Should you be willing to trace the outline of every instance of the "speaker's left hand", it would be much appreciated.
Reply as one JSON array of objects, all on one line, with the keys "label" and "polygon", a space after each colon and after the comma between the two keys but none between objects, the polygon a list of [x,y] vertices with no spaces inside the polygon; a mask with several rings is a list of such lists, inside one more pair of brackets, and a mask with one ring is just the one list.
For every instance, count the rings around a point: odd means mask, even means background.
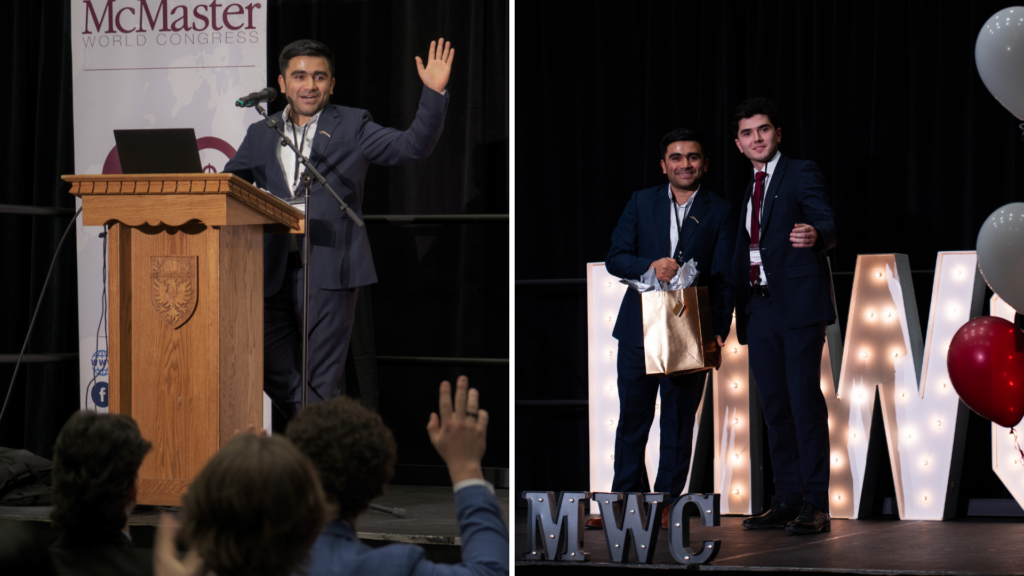
[{"label": "speaker's left hand", "polygon": [[419,56],[415,57],[418,73],[425,86],[439,93],[443,94],[450,76],[451,66],[455,51],[450,46],[450,42],[445,42],[442,37],[437,42],[431,41],[426,66]]}]

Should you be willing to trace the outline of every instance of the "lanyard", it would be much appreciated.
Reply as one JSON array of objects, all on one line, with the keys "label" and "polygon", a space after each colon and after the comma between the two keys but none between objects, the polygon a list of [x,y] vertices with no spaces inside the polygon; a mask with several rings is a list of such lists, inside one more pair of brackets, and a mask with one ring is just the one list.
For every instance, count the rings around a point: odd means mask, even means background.
[{"label": "lanyard", "polygon": [[673,257],[681,266],[682,264],[680,261],[682,257],[682,237],[683,229],[686,220],[685,216],[687,212],[686,206],[692,203],[693,199],[693,195],[683,207],[683,215],[680,216],[676,203],[673,197],[670,194],[670,206],[673,212],[672,213],[677,221],[677,242],[676,246],[678,253]]},{"label": "lanyard", "polygon": [[[294,192],[299,180],[299,168],[301,163],[300,158],[303,152],[308,127],[311,122],[307,121],[303,128],[303,135],[298,147],[298,154],[295,159],[294,178],[292,188],[292,194],[294,198]],[[291,127],[293,135],[293,141],[297,140],[297,134],[294,122],[291,122]]]}]

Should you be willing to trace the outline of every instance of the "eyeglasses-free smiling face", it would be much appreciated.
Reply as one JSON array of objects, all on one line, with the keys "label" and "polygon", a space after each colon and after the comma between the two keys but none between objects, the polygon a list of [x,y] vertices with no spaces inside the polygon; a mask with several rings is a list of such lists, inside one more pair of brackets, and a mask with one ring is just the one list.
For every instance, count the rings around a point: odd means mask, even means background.
[{"label": "eyeglasses-free smiling face", "polygon": [[281,91],[286,97],[293,111],[298,117],[292,119],[301,125],[326,106],[333,91],[335,81],[330,72],[329,64],[326,58],[317,56],[298,56],[291,59],[285,73],[279,76],[279,83]]},{"label": "eyeglasses-free smiling face", "polygon": [[739,150],[758,167],[765,164],[773,158],[781,141],[781,128],[774,127],[767,115],[759,114],[739,121],[737,137],[735,141]]},{"label": "eyeglasses-free smiling face", "polygon": [[667,146],[665,156],[661,162],[661,166],[673,187],[678,190],[687,190],[691,191],[696,189],[702,177],[708,171],[708,161],[703,155],[700,144],[696,141],[676,141]]}]

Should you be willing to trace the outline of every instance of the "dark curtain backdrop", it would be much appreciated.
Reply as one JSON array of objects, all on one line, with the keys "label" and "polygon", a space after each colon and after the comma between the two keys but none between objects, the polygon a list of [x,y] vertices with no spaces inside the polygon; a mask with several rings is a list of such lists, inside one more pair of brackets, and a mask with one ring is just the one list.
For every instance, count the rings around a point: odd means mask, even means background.
[{"label": "dark curtain backdrop", "polygon": [[[444,133],[429,159],[398,167],[371,167],[366,179],[364,214],[417,214],[508,213],[508,43],[509,13],[507,1],[432,0],[268,1],[268,86],[277,86],[279,52],[286,43],[305,37],[326,42],[335,54],[337,85],[331,102],[369,110],[378,124],[405,129],[413,120],[422,88],[413,56],[425,57],[430,41],[442,36],[456,47]],[[502,223],[400,226],[367,224],[380,282],[362,294],[372,294],[373,346],[380,356],[508,357],[508,224]],[[0,192],[0,203],[72,207],[75,202],[59,183],[59,174],[74,173],[70,59],[65,13],[70,3],[17,0],[2,25],[12,85],[1,97],[10,117],[4,152],[6,185]],[[428,415],[436,409],[438,382],[466,373],[492,416],[485,466],[508,468],[508,368],[395,366],[382,364],[377,369],[381,413],[398,438],[400,464],[442,465],[424,433]],[[1,353],[17,353],[48,264],[67,219],[0,215],[2,269],[8,273],[2,289]],[[78,406],[78,371],[75,362],[31,366],[16,383],[11,412],[0,425],[0,446],[25,447],[47,456],[60,426]],[[62,255],[29,350],[35,352],[77,352],[76,259],[72,236]],[[0,391],[6,391],[12,365],[0,365]],[[270,110],[283,109],[283,97]],[[64,20],[65,30],[51,25]]]},{"label": "dark curtain backdrop", "polygon": [[[751,164],[737,151],[730,128],[732,110],[747,97],[770,97],[780,110],[781,150],[789,156],[815,160],[824,173],[837,219],[838,244],[831,253],[841,320],[844,327],[857,254],[897,252],[910,255],[922,323],[926,321],[937,250],[973,250],[980,224],[996,207],[1024,199],[1024,149],[1019,122],[988,93],[976,71],[973,45],[985,19],[1012,2],[890,2],[788,1],[714,1],[632,2],[517,2],[517,47],[534,55],[517,66],[517,98],[530,106],[518,115],[516,160],[530,170],[518,172],[515,279],[585,278],[585,263],[604,261],[612,231],[632,191],[666,182],[658,163],[660,138],[671,129],[687,126],[702,133],[711,168],[703,184],[738,207],[751,176]],[[587,331],[585,290],[580,284],[555,287],[516,286],[516,400],[587,398]],[[520,407],[517,411],[517,462],[517,486],[527,489],[586,489],[590,482],[586,409]],[[999,491],[989,463],[981,461],[974,481],[966,469],[964,482]]]}]

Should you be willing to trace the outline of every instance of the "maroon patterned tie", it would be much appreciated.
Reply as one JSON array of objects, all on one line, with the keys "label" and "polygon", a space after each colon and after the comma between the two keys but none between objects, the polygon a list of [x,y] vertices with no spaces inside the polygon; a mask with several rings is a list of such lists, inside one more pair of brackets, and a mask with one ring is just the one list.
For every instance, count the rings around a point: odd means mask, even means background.
[{"label": "maroon patterned tie", "polygon": [[[759,244],[759,220],[761,205],[763,194],[763,184],[766,174],[763,170],[755,174],[755,183],[752,202],[752,213],[750,217],[750,240],[751,244]],[[759,265],[755,264],[751,264],[750,269],[750,281],[751,285],[757,284],[760,274]]]}]

